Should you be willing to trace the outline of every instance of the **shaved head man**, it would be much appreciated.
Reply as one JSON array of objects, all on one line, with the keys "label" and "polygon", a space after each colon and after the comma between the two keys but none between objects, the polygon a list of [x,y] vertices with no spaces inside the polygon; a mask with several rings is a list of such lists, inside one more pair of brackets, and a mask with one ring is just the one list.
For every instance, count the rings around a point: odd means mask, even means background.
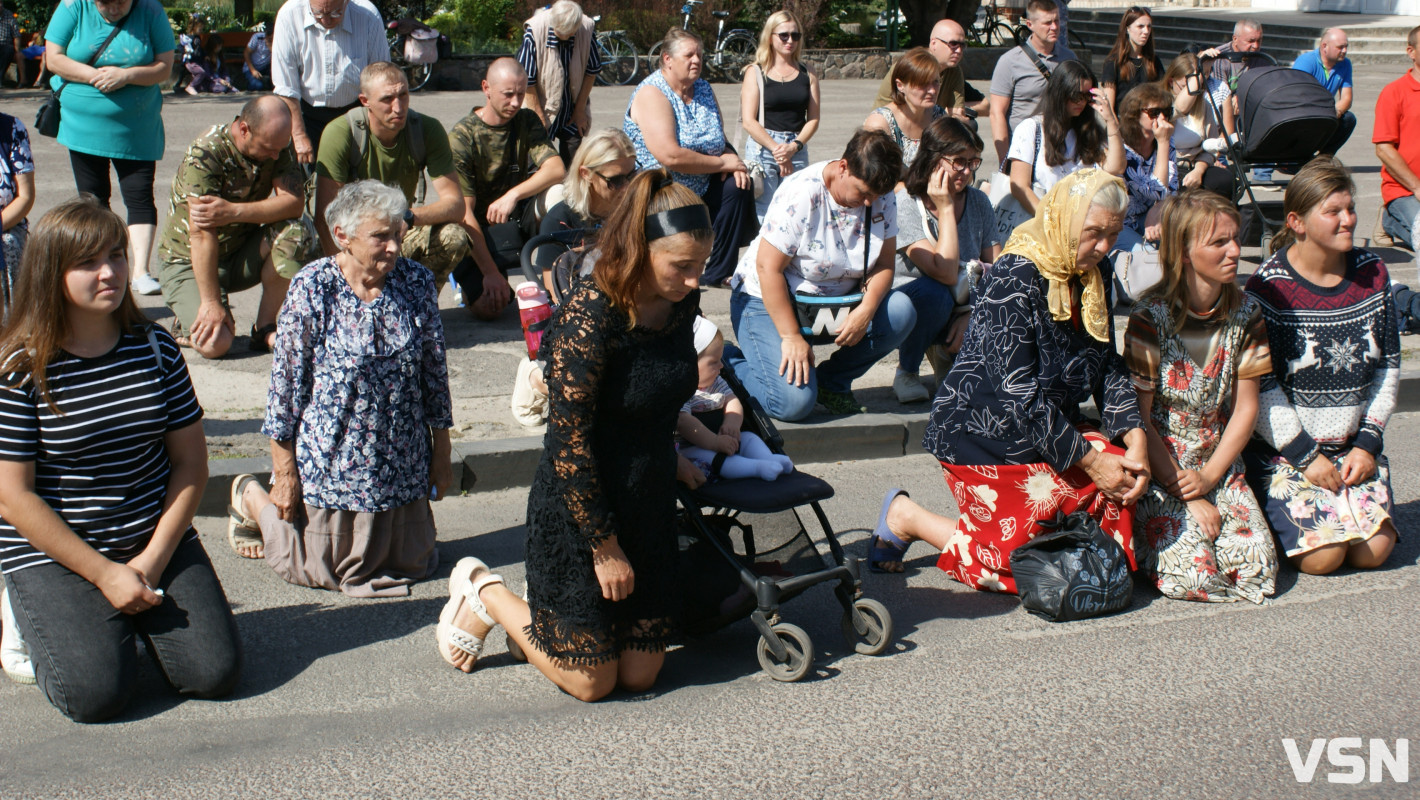
[{"label": "shaved head man", "polygon": [[[966,37],[964,29],[952,19],[942,19],[934,25],[928,47],[941,69],[941,80],[937,103],[958,118],[969,122],[974,115],[966,113],[966,88],[964,75],[959,65],[965,53]],[[884,107],[892,102],[893,88],[890,69],[880,84],[873,108]]]},{"label": "shaved head man", "polygon": [[1317,49],[1301,54],[1292,64],[1293,68],[1311,74],[1334,98],[1338,124],[1337,130],[1319,152],[1334,156],[1350,137],[1357,124],[1356,116],[1350,111],[1353,101],[1352,64],[1346,56],[1349,46],[1349,41],[1345,30],[1332,27],[1322,32]]}]

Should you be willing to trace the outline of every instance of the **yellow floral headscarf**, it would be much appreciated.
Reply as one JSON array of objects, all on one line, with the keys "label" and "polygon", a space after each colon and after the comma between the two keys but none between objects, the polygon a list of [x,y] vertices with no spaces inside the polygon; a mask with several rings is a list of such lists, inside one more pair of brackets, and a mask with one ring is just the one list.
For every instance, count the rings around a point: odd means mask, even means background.
[{"label": "yellow floral headscarf", "polygon": [[1072,316],[1071,278],[1079,274],[1082,280],[1081,317],[1088,335],[1101,342],[1109,342],[1109,323],[1104,283],[1097,268],[1079,269],[1076,264],[1076,256],[1085,217],[1095,195],[1110,182],[1124,186],[1122,179],[1097,168],[1087,168],[1072,173],[1055,184],[1040,204],[1034,217],[1016,228],[1001,254],[1016,254],[1030,260],[1049,283],[1048,304],[1053,320],[1068,321]]}]

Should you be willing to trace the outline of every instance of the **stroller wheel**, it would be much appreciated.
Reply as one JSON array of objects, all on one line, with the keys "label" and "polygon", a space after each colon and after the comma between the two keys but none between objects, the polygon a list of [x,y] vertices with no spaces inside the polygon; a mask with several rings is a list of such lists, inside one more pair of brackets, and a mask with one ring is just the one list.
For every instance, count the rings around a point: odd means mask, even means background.
[{"label": "stroller wheel", "polygon": [[[842,629],[845,637],[859,655],[878,655],[884,652],[893,640],[893,622],[890,614],[884,605],[875,599],[861,598],[854,602],[853,611],[845,612],[842,619]],[[861,618],[862,629],[855,624],[855,616]]]},{"label": "stroller wheel", "polygon": [[757,649],[758,660],[761,667],[772,679],[783,682],[794,682],[803,678],[811,670],[813,659],[813,647],[810,637],[801,627],[787,623],[779,623],[772,628],[786,652],[786,657],[782,660],[775,656],[768,640],[761,636]]}]

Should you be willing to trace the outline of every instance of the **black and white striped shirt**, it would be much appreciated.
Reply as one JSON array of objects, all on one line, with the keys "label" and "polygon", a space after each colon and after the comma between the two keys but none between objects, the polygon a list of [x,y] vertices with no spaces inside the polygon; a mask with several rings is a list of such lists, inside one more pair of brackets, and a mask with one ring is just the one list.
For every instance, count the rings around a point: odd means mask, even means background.
[{"label": "black and white striped shirt", "polygon": [[[150,539],[163,509],[171,468],[164,435],[200,420],[202,414],[180,349],[166,330],[155,329],[162,368],[145,331],[126,331],[111,352],[91,359],[64,353],[48,368],[49,390],[61,413],[56,415],[28,381],[13,389],[0,387],[0,459],[35,463],[35,491],[78,536],[112,561],[124,562],[140,554]],[[52,561],[33,547],[9,522],[0,518],[0,571],[7,573]],[[1,382],[10,384],[18,377],[11,372]]]},{"label": "black and white striped shirt", "polygon": [[[581,136],[571,123],[576,97],[586,76],[598,74],[602,68],[599,47],[594,41],[589,51],[585,68],[574,71],[571,62],[574,52],[575,36],[565,40],[559,39],[554,31],[549,30],[543,46],[556,49],[564,73],[563,98],[557,116],[548,126],[548,139]],[[537,45],[531,26],[525,24],[523,39],[516,57],[527,73],[529,87],[537,85],[538,69]]]}]

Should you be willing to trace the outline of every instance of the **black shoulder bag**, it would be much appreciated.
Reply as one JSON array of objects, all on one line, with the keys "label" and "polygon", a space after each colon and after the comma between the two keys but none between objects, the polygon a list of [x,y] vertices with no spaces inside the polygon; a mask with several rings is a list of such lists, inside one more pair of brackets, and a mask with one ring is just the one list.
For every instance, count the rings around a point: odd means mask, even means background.
[{"label": "black shoulder bag", "polygon": [[[798,293],[793,294],[796,314],[803,337],[812,344],[824,344],[834,342],[847,321],[848,314],[862,302],[864,295],[860,285],[859,291],[847,295],[835,296],[826,296]],[[866,281],[869,273],[869,263],[871,244],[872,204],[864,207],[864,264],[862,281]]]},{"label": "black shoulder bag", "polygon": [[[66,78],[57,90],[53,90],[37,113],[34,126],[37,132],[47,137],[56,137],[59,131],[61,111],[60,95],[69,82]],[[87,62],[87,66],[93,66],[115,37],[123,28],[132,12],[131,7],[129,12],[116,23],[112,31]]]}]

